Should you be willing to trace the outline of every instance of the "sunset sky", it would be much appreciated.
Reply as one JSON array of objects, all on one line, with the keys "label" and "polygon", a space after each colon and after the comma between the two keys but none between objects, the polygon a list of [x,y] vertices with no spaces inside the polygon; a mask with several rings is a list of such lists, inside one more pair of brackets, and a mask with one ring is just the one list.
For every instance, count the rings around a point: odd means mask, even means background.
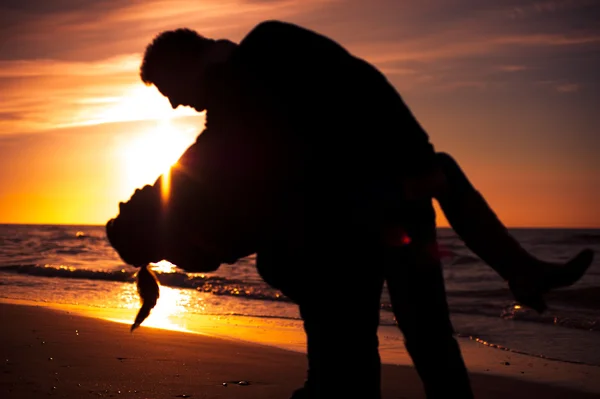
[{"label": "sunset sky", "polygon": [[119,0],[2,0],[0,8],[0,223],[42,223],[103,224],[117,213],[119,201],[128,199],[135,188],[151,182],[191,143],[203,128],[204,117],[187,108],[172,110],[166,98],[140,81],[137,73],[144,48],[160,31],[188,26],[206,36],[238,41],[261,20],[278,19],[296,23],[328,35],[384,72],[429,133],[437,150],[452,153],[507,225],[515,227],[600,227],[600,1],[594,0],[523,1],[439,0],[294,0],[125,1]]}]

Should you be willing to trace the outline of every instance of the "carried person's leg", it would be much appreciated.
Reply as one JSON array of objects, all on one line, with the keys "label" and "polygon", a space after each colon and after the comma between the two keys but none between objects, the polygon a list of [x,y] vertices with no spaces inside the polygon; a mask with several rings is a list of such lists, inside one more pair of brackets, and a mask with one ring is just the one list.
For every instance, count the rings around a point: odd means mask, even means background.
[{"label": "carried person's leg", "polygon": [[422,381],[428,399],[455,397],[463,399],[468,399],[473,397],[467,372],[450,318],[441,266],[437,252],[434,212],[430,201],[408,207],[404,228],[409,239],[402,245],[389,248],[386,255],[385,270],[386,281],[394,313],[399,327],[404,335],[406,348]]},{"label": "carried person's leg", "polygon": [[547,308],[542,295],[552,289],[572,285],[582,277],[592,262],[593,252],[588,249],[582,251],[575,257],[565,264],[551,263],[540,260],[528,253],[508,231],[482,196],[474,187],[454,159],[449,154],[439,153],[436,156],[436,166],[428,177],[407,181],[406,188],[407,196],[420,197],[431,196],[435,197],[453,229],[471,250],[507,281],[516,300],[540,312]]}]

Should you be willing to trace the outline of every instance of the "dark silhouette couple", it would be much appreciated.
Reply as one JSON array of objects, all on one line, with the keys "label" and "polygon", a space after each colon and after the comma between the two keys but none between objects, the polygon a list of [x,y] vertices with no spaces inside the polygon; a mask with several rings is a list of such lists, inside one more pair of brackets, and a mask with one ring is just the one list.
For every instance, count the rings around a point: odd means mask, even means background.
[{"label": "dark silhouette couple", "polygon": [[[206,129],[172,169],[168,201],[161,199],[162,177],[155,184],[136,191],[128,202],[120,204],[120,215],[107,223],[107,237],[125,262],[144,268],[148,263],[166,259],[189,271],[210,271],[256,252],[257,268],[264,280],[284,293],[299,305],[307,337],[308,373],[305,386],[293,393],[292,398],[380,398],[380,363],[377,334],[382,286],[387,282],[394,313],[428,398],[473,397],[466,368],[450,320],[437,242],[433,197],[437,200],[451,225],[469,248],[506,280],[517,302],[543,312],[545,292],[575,283],[586,271],[594,254],[586,249],[566,264],[550,264],[532,256],[511,236],[450,155],[436,152],[427,135],[393,87],[379,71],[326,37],[286,22],[268,21],[257,25],[240,43],[206,38],[187,28],[163,32],[147,46],[140,72],[144,83],[155,86],[175,108],[181,105],[207,112]],[[150,289],[147,312],[159,294]],[[341,337],[338,326],[345,326]]]}]

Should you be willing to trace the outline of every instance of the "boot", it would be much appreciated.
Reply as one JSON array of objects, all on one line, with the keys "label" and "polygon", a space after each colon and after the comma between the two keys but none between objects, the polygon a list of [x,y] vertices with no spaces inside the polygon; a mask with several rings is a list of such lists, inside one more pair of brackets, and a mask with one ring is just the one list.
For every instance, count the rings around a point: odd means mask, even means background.
[{"label": "boot", "polygon": [[545,262],[532,256],[513,238],[482,196],[471,184],[454,159],[444,152],[436,155],[438,165],[441,169],[445,182],[437,193],[436,197],[444,213],[453,229],[473,252],[496,271],[504,279],[508,282],[510,290],[517,301],[541,313],[547,308],[543,295],[551,289],[570,286],[580,279],[593,261],[593,252],[588,249],[582,251],[568,262],[564,264]]}]

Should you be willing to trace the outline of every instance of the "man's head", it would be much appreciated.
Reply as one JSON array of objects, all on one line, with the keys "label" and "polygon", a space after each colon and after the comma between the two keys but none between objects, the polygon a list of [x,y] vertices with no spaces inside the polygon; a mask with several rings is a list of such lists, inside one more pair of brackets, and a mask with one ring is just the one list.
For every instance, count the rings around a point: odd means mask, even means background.
[{"label": "man's head", "polygon": [[186,28],[175,30],[162,32],[147,46],[140,70],[140,76],[143,82],[148,85],[154,84],[161,93],[168,98],[173,108],[177,108],[180,105],[193,107],[198,111],[206,110],[206,83],[205,78],[208,68],[213,65],[225,61],[237,45],[227,40],[216,40],[205,38],[194,31]]}]

